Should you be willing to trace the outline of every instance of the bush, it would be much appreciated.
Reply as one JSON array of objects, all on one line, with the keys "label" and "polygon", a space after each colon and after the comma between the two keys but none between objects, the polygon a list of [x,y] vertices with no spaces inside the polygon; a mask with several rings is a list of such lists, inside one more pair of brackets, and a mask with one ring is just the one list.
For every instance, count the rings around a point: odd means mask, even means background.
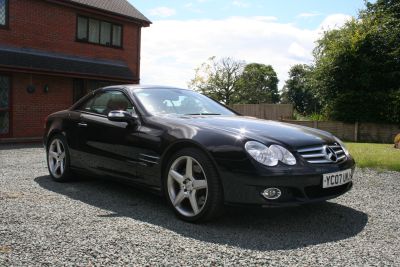
[{"label": "bush", "polygon": [[358,18],[349,21],[341,28],[325,32],[322,38],[317,42],[317,46],[314,51],[314,66],[313,71],[316,93],[322,103],[324,112],[328,114],[331,119],[349,122],[366,122],[399,123],[400,119],[400,8],[400,0],[377,0],[373,4],[366,1],[366,9],[360,11]]},{"label": "bush", "polygon": [[394,142],[394,147],[400,149],[400,133],[395,137]]}]

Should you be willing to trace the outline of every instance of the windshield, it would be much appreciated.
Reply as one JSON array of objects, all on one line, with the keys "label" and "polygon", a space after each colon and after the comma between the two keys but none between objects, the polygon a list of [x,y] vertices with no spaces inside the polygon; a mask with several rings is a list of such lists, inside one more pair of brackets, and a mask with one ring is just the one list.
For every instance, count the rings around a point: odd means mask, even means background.
[{"label": "windshield", "polygon": [[180,89],[138,89],[134,91],[134,95],[139,99],[145,109],[150,113],[154,115],[166,114],[189,115],[225,115],[232,116],[236,114],[215,101],[203,95],[193,91]]}]

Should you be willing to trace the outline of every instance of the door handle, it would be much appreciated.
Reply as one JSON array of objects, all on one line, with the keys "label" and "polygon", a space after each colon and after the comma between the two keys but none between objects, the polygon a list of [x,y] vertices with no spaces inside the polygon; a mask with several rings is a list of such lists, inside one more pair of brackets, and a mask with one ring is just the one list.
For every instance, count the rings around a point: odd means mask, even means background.
[{"label": "door handle", "polygon": [[88,126],[87,123],[83,122],[79,122],[78,125],[80,127],[87,127]]}]

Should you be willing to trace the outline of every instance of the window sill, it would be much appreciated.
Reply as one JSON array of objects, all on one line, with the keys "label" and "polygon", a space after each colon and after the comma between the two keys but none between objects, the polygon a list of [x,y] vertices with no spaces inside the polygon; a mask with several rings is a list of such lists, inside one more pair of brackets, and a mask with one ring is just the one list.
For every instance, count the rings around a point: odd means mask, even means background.
[{"label": "window sill", "polygon": [[111,48],[120,50],[124,50],[123,46],[119,46],[105,45],[97,43],[94,43],[90,42],[77,39],[74,40],[79,43],[91,45],[98,46],[106,48]]}]

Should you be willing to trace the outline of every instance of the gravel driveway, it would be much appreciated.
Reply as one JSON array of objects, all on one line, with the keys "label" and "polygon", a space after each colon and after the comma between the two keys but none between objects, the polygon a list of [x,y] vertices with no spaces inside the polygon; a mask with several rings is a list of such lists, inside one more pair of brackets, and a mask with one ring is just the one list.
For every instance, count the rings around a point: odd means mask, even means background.
[{"label": "gravel driveway", "polygon": [[301,265],[305,266],[382,265],[400,266],[400,172],[378,172],[370,170],[357,170],[355,177],[355,186],[352,191],[333,201],[319,205],[280,209],[228,208],[224,217],[217,221],[202,225],[195,225],[179,221],[161,198],[139,190],[107,181],[100,181],[86,178],[65,184],[56,183],[51,180],[46,169],[44,151],[40,146],[28,145],[1,145],[0,150],[0,266],[43,265],[47,266],[74,265],[82,266],[113,265],[192,265]]}]

